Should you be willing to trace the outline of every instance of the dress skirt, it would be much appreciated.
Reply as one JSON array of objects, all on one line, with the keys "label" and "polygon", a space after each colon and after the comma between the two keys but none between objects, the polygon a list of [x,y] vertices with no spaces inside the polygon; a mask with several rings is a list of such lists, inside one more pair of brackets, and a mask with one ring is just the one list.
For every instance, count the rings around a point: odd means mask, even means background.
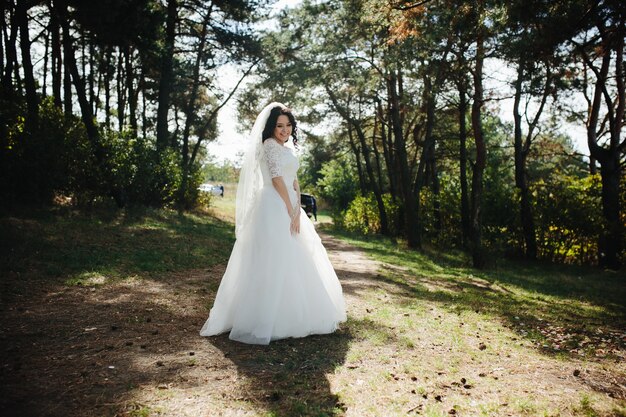
[{"label": "dress skirt", "polygon": [[299,234],[290,234],[290,220],[284,204],[275,188],[266,185],[260,191],[254,210],[235,243],[208,319],[199,333],[203,336],[211,336],[230,331],[229,339],[251,344],[267,344],[271,341],[291,337],[302,337],[313,334],[325,334],[335,331],[339,323],[346,320],[345,306],[341,286],[313,224],[302,210]]}]

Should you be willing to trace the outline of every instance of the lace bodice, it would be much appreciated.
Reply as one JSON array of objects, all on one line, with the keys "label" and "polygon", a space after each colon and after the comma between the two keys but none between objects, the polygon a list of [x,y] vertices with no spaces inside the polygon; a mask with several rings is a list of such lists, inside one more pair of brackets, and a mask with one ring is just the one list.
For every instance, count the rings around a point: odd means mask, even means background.
[{"label": "lace bodice", "polygon": [[294,179],[295,179],[299,165],[297,158],[289,147],[281,145],[275,140],[271,138],[263,141],[263,162],[261,165],[264,186],[271,185],[271,179],[275,177],[282,176],[289,190]]}]

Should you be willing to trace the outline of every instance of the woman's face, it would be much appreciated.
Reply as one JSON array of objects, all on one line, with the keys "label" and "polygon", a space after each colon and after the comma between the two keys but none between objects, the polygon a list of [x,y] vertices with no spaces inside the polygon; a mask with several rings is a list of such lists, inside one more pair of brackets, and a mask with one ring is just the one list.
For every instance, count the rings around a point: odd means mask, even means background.
[{"label": "woman's face", "polygon": [[288,116],[284,115],[280,115],[277,120],[276,126],[272,135],[281,142],[283,143],[287,142],[292,132],[292,125],[290,121]]}]

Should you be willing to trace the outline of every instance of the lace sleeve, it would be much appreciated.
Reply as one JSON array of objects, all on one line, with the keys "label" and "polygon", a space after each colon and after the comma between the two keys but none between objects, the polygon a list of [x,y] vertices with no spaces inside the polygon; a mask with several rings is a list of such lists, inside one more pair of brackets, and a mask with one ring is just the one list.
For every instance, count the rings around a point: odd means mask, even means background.
[{"label": "lace sleeve", "polygon": [[272,139],[267,139],[263,144],[266,160],[268,164],[269,171],[272,178],[282,176],[282,171],[280,165],[280,160],[281,152],[283,151],[282,146]]}]

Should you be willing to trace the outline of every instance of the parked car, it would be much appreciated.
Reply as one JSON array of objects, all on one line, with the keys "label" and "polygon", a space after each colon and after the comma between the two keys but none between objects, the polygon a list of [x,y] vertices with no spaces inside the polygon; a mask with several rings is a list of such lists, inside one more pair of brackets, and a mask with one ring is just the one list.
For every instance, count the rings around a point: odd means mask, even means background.
[{"label": "parked car", "polygon": [[219,196],[223,196],[224,190],[223,186],[219,185],[215,185],[207,183],[202,183],[198,188],[199,191],[209,193],[213,195]]},{"label": "parked car", "polygon": [[305,212],[309,218],[313,216],[317,221],[317,209],[316,200],[314,196],[310,194],[301,193],[301,205]]}]

